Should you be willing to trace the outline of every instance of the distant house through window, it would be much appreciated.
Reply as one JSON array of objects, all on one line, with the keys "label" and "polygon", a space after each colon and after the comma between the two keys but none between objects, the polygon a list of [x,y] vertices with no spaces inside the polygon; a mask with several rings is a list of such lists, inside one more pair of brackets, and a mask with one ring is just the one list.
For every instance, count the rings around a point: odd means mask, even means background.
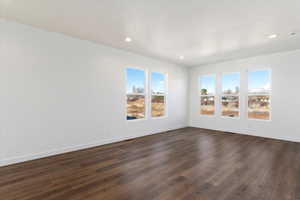
[{"label": "distant house through window", "polygon": [[205,75],[201,76],[199,81],[200,87],[200,114],[203,115],[214,115],[215,113],[215,103],[216,85],[216,76],[214,75]]},{"label": "distant house through window", "polygon": [[145,84],[146,80],[145,71],[143,70],[131,68],[126,68],[127,78],[127,120],[132,120],[141,119],[145,118],[146,108],[146,97]]},{"label": "distant house through window", "polygon": [[222,77],[222,88],[221,107],[221,113],[223,117],[229,117],[234,118],[239,117],[240,113],[239,112],[239,107],[240,101],[239,103],[240,87],[240,74],[238,73],[231,73],[227,74],[223,74]]},{"label": "distant house through window", "polygon": [[248,117],[249,119],[270,120],[270,104],[271,82],[271,70],[259,70],[257,71],[252,71],[248,72]]},{"label": "distant house through window", "polygon": [[151,75],[151,116],[154,117],[162,117],[166,115],[166,78],[165,74],[154,72],[152,72]]}]

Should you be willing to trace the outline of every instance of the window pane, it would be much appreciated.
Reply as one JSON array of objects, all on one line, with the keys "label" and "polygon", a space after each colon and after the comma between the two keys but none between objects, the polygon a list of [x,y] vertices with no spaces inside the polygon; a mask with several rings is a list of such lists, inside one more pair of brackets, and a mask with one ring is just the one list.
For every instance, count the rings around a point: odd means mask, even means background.
[{"label": "window pane", "polygon": [[240,75],[237,73],[233,73],[231,74],[224,74],[222,77],[222,90],[223,94],[239,94],[240,86]]},{"label": "window pane", "polygon": [[215,111],[215,97],[213,96],[204,96],[206,97],[201,97],[201,103],[200,110],[201,108],[200,113],[203,115],[214,115]]},{"label": "window pane", "polygon": [[152,83],[151,88],[152,94],[156,94],[158,95],[165,94],[165,75],[161,73],[159,73],[153,72],[151,75],[151,85]]},{"label": "window pane", "polygon": [[263,71],[259,71],[249,72],[248,75],[248,91],[250,94],[254,94],[269,93],[271,88],[271,79],[270,72],[269,70],[265,70]]},{"label": "window pane", "polygon": [[221,106],[222,112],[222,116],[231,117],[238,117],[239,115],[239,97],[233,96],[223,96],[222,99],[222,108]]},{"label": "window pane", "polygon": [[145,97],[142,95],[127,95],[127,120],[131,120],[144,118],[145,116]]},{"label": "window pane", "polygon": [[131,68],[127,68],[127,93],[144,93],[145,85],[145,72],[142,70],[135,69]]},{"label": "window pane", "polygon": [[262,95],[258,96],[249,96],[248,99],[248,118],[256,119],[269,120],[270,118],[270,100],[269,96],[265,95]]},{"label": "window pane", "polygon": [[151,108],[152,117],[161,117],[165,115],[165,97],[163,96],[152,96],[151,103],[152,103],[151,106],[152,110]]},{"label": "window pane", "polygon": [[215,76],[213,75],[207,75],[205,76],[201,76],[200,80],[201,94],[202,95],[214,95],[215,93]]}]

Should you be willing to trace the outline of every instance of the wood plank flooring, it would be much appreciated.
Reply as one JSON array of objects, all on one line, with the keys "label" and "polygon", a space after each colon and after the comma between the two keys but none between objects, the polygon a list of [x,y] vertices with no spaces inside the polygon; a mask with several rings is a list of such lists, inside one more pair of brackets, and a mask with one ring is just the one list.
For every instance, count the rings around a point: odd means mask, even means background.
[{"label": "wood plank flooring", "polygon": [[7,200],[152,200],[300,200],[300,144],[296,143],[220,132],[193,128],[185,128],[176,131],[144,137],[136,139],[56,156],[0,168],[0,199]]}]

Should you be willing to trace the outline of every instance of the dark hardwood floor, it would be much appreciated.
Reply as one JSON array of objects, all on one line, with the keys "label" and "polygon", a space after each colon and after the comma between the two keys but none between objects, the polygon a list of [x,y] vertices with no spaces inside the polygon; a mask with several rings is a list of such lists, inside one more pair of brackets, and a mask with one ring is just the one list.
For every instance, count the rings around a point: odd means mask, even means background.
[{"label": "dark hardwood floor", "polygon": [[0,168],[0,200],[7,200],[100,200],[148,200],[152,199],[165,200],[288,200],[300,200],[300,144],[276,140],[191,128],[186,128],[178,130],[94,148]]}]

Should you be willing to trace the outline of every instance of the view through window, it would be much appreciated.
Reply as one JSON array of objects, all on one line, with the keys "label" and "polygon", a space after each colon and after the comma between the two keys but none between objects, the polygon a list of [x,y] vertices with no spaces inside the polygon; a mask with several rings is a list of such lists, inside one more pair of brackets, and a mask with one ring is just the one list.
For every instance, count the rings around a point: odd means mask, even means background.
[{"label": "view through window", "polygon": [[165,75],[161,73],[160,73],[155,72],[151,73],[151,116],[154,117],[162,117],[166,115],[166,91],[165,86],[166,84],[165,79]]},{"label": "view through window", "polygon": [[221,108],[222,116],[227,117],[233,117],[231,118],[239,117],[239,104],[240,84],[240,74],[238,73],[231,73],[229,74],[223,74],[222,77],[222,91],[221,104]]},{"label": "view through window", "polygon": [[271,71],[269,70],[260,70],[258,71],[253,71],[248,73],[248,118],[252,119],[269,120],[270,118],[270,103],[271,81]]},{"label": "view through window", "polygon": [[200,100],[200,114],[205,115],[214,115],[215,113],[215,96],[216,80],[215,75],[205,75],[200,77]]},{"label": "view through window", "polygon": [[141,119],[145,118],[145,110],[146,112],[145,99],[146,95],[145,90],[145,71],[139,69],[127,68],[126,73],[127,71],[127,120],[130,120]]}]

